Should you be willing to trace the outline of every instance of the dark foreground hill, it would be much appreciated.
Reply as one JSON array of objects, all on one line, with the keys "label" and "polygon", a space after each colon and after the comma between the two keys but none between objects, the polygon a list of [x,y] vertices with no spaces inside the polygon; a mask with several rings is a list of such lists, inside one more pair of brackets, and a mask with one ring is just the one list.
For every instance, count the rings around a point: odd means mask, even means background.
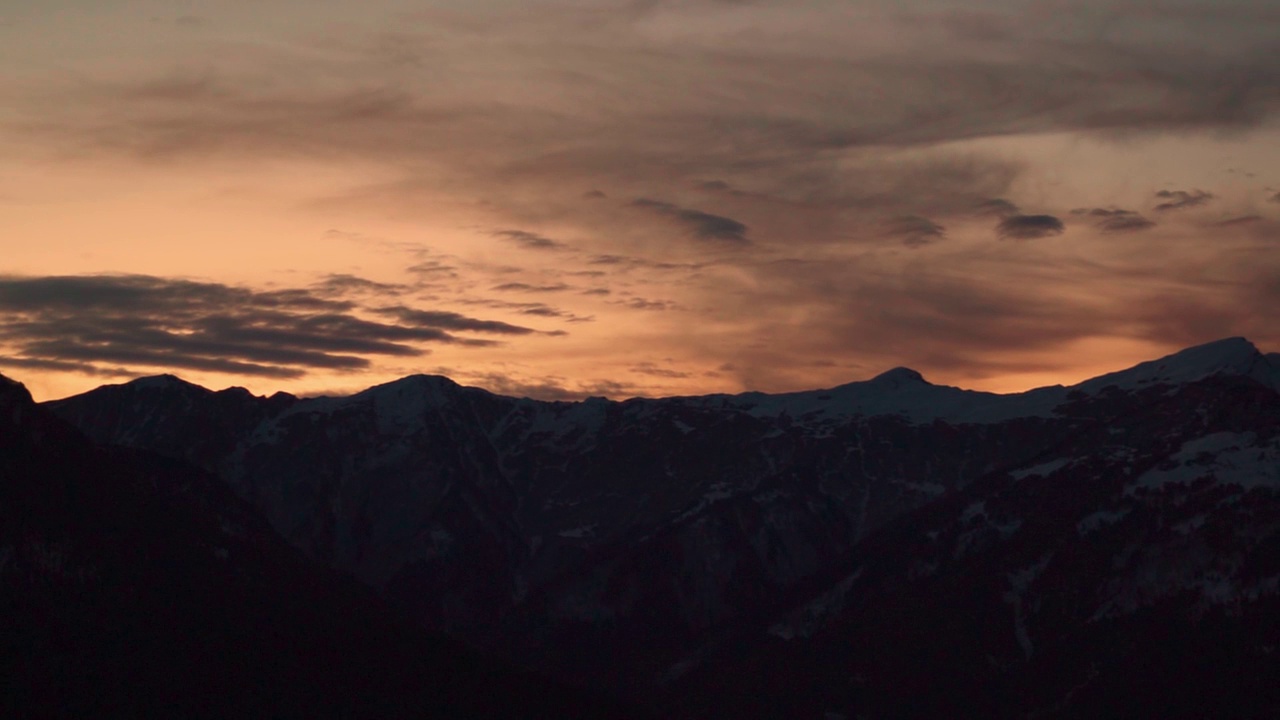
[{"label": "dark foreground hill", "polygon": [[455,643],[427,635],[387,609],[369,589],[306,560],[222,483],[188,464],[134,449],[101,447],[33,403],[22,386],[0,377],[0,715],[13,718],[58,717],[374,718],[609,717],[622,714],[621,707],[479,658]]},{"label": "dark foreground hill", "polygon": [[1275,716],[1280,563],[1280,366],[1237,337],[1196,348],[1076,385],[1004,396],[933,385],[906,368],[822,392],[554,403],[502,397],[436,377],[416,376],[339,398],[255,397],[242,390],[212,392],[168,376],[109,386],[47,406],[104,446],[136,448],[189,462],[212,474],[266,518],[277,532],[319,565],[350,573],[419,624],[516,663],[537,666],[566,682],[662,701],[667,715],[693,717],[1085,717],[1116,709],[1128,715],[1243,717]]}]

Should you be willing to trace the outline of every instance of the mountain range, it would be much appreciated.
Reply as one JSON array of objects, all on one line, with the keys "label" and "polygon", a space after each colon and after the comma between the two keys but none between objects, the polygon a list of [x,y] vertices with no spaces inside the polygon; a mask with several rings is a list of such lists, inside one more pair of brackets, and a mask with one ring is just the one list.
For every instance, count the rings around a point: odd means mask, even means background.
[{"label": "mountain range", "polygon": [[[666,717],[1273,717],[1280,708],[1280,357],[1233,337],[1074,385],[1003,396],[934,385],[905,367],[829,390],[567,403],[505,397],[433,376],[413,376],[346,397],[255,396],[240,388],[213,392],[170,376],[145,378],[36,406],[18,385],[6,382],[0,397],[2,479],[0,577],[18,612],[8,621],[30,663],[29,686],[55,688],[38,701],[54,707],[78,681],[67,668],[83,661],[109,689],[132,664],[145,670],[138,695],[168,708],[204,695],[199,672],[227,676],[224,703],[367,716],[370,706],[487,717],[498,694],[527,716],[614,717],[624,711]],[[164,667],[186,678],[185,694],[168,688]],[[57,609],[57,621],[39,621],[45,607]]]}]

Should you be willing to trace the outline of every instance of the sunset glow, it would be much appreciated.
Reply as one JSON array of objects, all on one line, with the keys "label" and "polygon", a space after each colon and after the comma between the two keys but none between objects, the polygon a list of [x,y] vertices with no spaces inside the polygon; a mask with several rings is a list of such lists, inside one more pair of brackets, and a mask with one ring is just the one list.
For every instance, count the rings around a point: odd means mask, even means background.
[{"label": "sunset glow", "polygon": [[240,385],[258,393],[345,393],[412,373],[440,374],[499,393],[555,399],[823,388],[909,365],[933,382],[1001,392],[1076,381],[1197,343],[1242,334],[1265,351],[1280,350],[1280,11],[1264,0],[962,4],[929,0],[903,2],[583,0],[551,2],[158,2],[49,0],[0,10],[0,360],[0,369],[46,400],[132,377],[170,372],[212,388]]}]

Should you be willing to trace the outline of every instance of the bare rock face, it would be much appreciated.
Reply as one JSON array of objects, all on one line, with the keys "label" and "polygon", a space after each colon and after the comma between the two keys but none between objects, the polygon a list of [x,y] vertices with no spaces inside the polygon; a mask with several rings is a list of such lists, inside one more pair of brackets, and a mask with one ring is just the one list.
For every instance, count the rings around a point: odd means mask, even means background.
[{"label": "bare rock face", "polygon": [[[911,696],[912,652],[929,659],[925,666],[996,698],[1031,681],[1044,663],[1063,665],[1053,681],[1018,695],[1017,712],[1088,706],[1104,626],[1140,647],[1150,612],[1239,623],[1275,598],[1277,570],[1264,560],[1275,544],[1280,368],[1238,337],[1207,345],[1080,384],[1002,396],[934,385],[903,367],[866,382],[806,393],[555,403],[501,397],[436,377],[414,376],[344,398],[255,398],[243,392],[214,393],[170,379],[137,381],[50,404],[49,409],[101,443],[143,448],[192,462],[218,477],[310,558],[361,579],[421,624],[518,660],[538,663],[561,678],[647,693],[662,687],[685,709],[733,699],[732,685],[756,672],[755,688],[773,693],[779,705],[743,703],[735,711],[849,712],[934,696],[961,698],[948,682]],[[768,679],[797,677],[803,668],[813,679],[801,694]],[[932,643],[939,637],[959,648],[950,666]],[[993,699],[985,705],[993,717],[1016,708]],[[1241,659],[1264,645],[1237,648]]]}]

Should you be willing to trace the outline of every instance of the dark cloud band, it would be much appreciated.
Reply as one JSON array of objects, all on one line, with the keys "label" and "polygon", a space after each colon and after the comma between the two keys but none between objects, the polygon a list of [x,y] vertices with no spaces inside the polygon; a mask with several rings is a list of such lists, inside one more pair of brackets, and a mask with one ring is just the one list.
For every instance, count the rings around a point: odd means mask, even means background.
[{"label": "dark cloud band", "polygon": [[1036,239],[1062,234],[1065,229],[1064,223],[1057,217],[1050,215],[1012,215],[1002,220],[997,227],[998,234],[1001,238],[1021,240]]},{"label": "dark cloud band", "polygon": [[[415,357],[428,354],[427,344],[448,344],[470,347],[493,346],[496,340],[458,336],[456,332],[520,335],[536,332],[529,328],[447,312],[419,310],[403,306],[365,308],[339,295],[343,292],[395,295],[400,288],[349,276],[333,276],[310,289],[258,290],[221,284],[137,275],[118,276],[0,277],[0,347],[5,351],[5,365],[96,374],[129,374],[129,367],[186,369],[278,378],[297,378],[312,370],[349,371],[370,367],[372,356]],[[368,319],[360,314],[390,318],[393,323]]]}]

